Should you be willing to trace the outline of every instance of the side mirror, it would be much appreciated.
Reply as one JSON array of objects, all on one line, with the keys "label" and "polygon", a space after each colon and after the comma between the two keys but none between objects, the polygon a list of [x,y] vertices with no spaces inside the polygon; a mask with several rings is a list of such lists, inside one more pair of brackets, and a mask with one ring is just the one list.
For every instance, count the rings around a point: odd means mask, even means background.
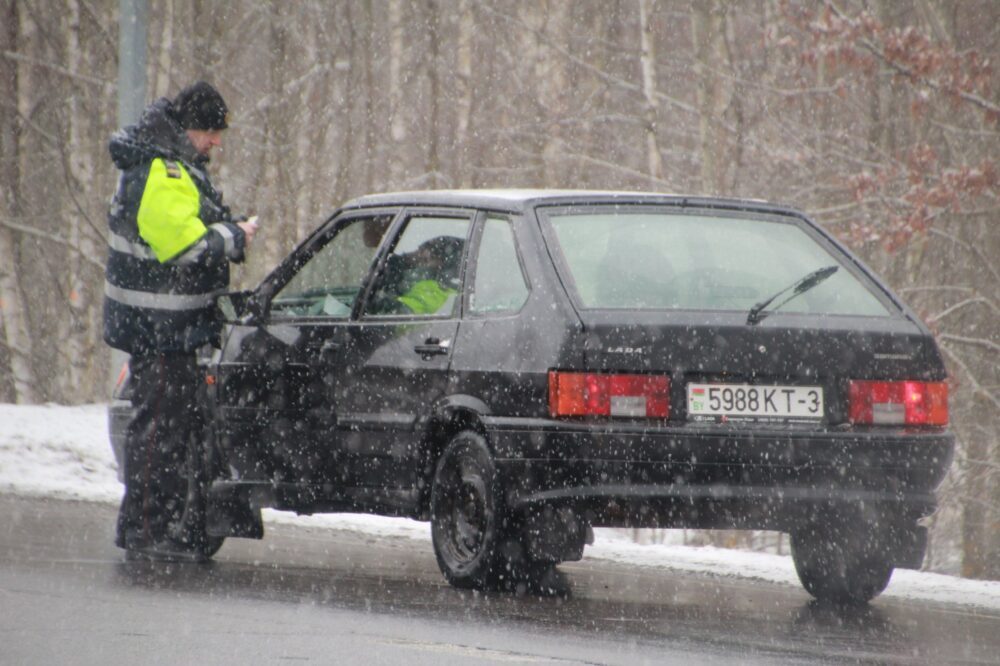
[{"label": "side mirror", "polygon": [[247,323],[256,316],[258,308],[253,297],[255,292],[251,290],[222,293],[216,299],[217,308],[226,323]]}]

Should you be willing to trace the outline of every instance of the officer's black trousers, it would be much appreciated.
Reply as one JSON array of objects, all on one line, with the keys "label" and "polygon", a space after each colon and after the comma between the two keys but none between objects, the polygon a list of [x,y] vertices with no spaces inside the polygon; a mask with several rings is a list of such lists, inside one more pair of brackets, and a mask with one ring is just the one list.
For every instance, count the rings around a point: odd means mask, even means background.
[{"label": "officer's black trousers", "polygon": [[202,444],[205,434],[203,395],[204,370],[199,370],[194,353],[165,353],[131,358],[130,366],[135,414],[127,429],[125,448],[125,490],[118,517],[116,543],[121,548],[136,549],[164,542],[171,538],[171,528],[181,521],[188,492],[188,480],[192,472],[188,463],[189,453]]}]

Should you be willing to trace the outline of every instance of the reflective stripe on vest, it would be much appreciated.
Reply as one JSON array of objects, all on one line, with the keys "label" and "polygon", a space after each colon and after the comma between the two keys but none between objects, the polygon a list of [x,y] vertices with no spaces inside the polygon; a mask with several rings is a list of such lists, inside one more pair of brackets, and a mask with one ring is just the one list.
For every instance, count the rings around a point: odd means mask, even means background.
[{"label": "reflective stripe on vest", "polygon": [[105,295],[110,299],[131,307],[176,311],[195,310],[211,306],[214,302],[216,294],[212,293],[191,295],[153,293],[121,288],[105,282]]},{"label": "reflective stripe on vest", "polygon": [[108,241],[109,247],[115,251],[141,259],[152,260],[156,260],[156,257],[151,248],[144,244],[130,241],[124,237],[113,232],[109,232]]},{"label": "reflective stripe on vest", "polygon": [[222,237],[224,241],[224,251],[226,256],[231,256],[235,248],[235,238],[233,233],[227,225],[223,223],[213,223],[207,228],[217,231]]},{"label": "reflective stripe on vest", "polygon": [[[157,261],[157,257],[149,246],[139,242],[133,242],[122,236],[109,231],[108,242],[110,248],[120,253],[126,254],[139,259]],[[196,263],[200,258],[202,253],[208,248],[208,244],[203,238],[182,254],[169,262],[180,265]],[[217,231],[224,241],[224,249],[227,256],[231,255],[235,247],[235,239],[234,235],[228,226],[222,223],[216,223],[209,226],[211,230]]]}]

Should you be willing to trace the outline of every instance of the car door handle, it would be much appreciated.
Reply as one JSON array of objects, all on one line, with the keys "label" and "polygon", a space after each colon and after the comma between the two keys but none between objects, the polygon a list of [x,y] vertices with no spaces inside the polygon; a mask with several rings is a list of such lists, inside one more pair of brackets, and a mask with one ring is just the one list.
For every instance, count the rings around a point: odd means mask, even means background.
[{"label": "car door handle", "polygon": [[450,348],[450,340],[441,340],[433,337],[425,340],[423,344],[415,345],[414,350],[422,356],[441,355],[447,354]]}]

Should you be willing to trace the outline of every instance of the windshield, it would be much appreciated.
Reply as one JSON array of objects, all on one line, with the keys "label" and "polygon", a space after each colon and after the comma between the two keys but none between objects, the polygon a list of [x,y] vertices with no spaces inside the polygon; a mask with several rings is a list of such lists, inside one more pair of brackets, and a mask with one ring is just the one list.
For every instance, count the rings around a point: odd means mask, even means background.
[{"label": "windshield", "polygon": [[[754,306],[810,273],[832,265],[845,266],[843,261],[795,223],[774,220],[633,210],[594,213],[560,212],[546,215],[569,275],[565,276],[584,308],[611,309],[681,309],[750,311]],[[846,269],[838,270],[820,284],[777,308],[778,312],[875,316],[889,316],[889,311],[861,281]]]},{"label": "windshield", "polygon": [[274,295],[270,309],[271,316],[278,317],[321,316],[348,317],[361,288],[381,239],[393,218],[391,214],[355,218],[338,225],[338,231],[309,257],[294,276]]}]

